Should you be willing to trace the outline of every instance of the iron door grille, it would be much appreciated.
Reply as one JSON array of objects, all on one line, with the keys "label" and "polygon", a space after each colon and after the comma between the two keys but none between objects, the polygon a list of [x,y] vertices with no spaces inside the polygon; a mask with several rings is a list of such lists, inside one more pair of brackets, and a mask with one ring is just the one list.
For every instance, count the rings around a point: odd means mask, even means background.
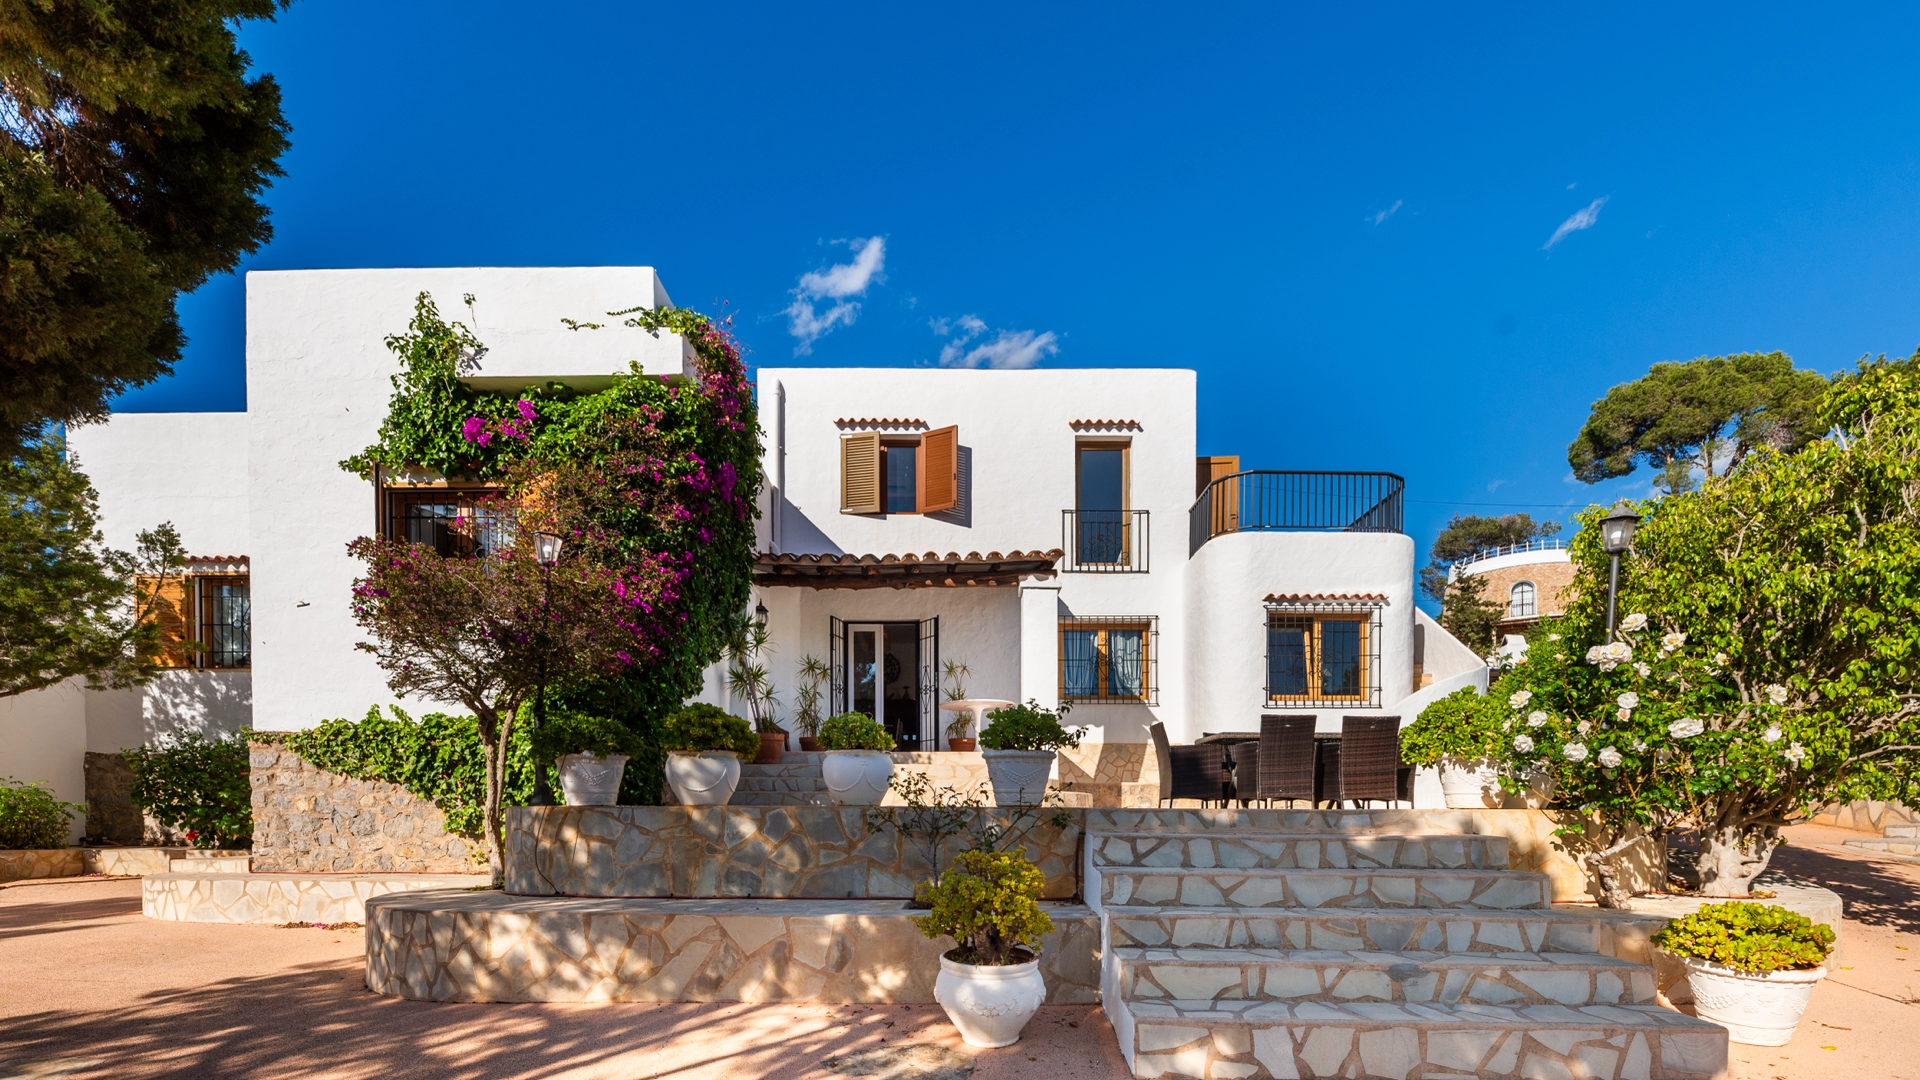
[{"label": "iron door grille", "polygon": [[837,617],[830,617],[830,640],[829,649],[830,681],[829,692],[831,704],[828,711],[830,716],[850,711],[851,707],[845,676],[845,640],[846,632],[845,623]]},{"label": "iron door grille", "polygon": [[939,620],[937,616],[920,622],[919,662],[920,668],[918,703],[920,728],[917,748],[924,751],[937,750],[941,734],[938,707],[940,702],[939,663]]}]

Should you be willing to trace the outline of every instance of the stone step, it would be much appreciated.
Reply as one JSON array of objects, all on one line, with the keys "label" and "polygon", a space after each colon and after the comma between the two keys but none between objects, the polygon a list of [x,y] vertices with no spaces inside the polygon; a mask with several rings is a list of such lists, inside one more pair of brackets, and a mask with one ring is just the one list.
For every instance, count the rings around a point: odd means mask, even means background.
[{"label": "stone step", "polygon": [[1881,831],[1885,838],[1920,838],[1920,824],[1886,824]]},{"label": "stone step", "polygon": [[1475,955],[1424,951],[1363,951],[1124,947],[1111,950],[1121,993],[1129,1000],[1313,1000],[1459,1004],[1655,1004],[1655,971],[1649,966],[1590,953],[1514,952]]},{"label": "stone step", "polygon": [[170,873],[231,874],[245,874],[251,870],[251,856],[232,856],[230,857],[189,857],[170,859],[169,869]]},{"label": "stone step", "polygon": [[1587,953],[1645,960],[1648,937],[1666,925],[1666,917],[1603,918],[1590,911],[1529,910],[1505,911],[1405,908],[1389,910],[1318,908],[1274,908],[1107,906],[1109,943],[1116,947],[1212,947],[1397,951],[1406,948],[1480,956],[1511,952]]},{"label": "stone step", "polygon": [[1252,830],[1293,833],[1332,832],[1353,835],[1381,834],[1410,835],[1469,835],[1477,833],[1474,811],[1387,809],[1363,810],[1336,810],[1237,808],[1103,808],[1088,817],[1086,827],[1088,834],[1103,833],[1172,832],[1193,834]]},{"label": "stone step", "polygon": [[1847,849],[1869,852],[1909,856],[1920,856],[1920,839],[1887,838],[1885,839],[1849,839],[1844,841],[1842,846]]},{"label": "stone step", "polygon": [[749,779],[771,779],[775,778],[819,780],[823,775],[820,767],[816,765],[768,765],[744,764],[741,768],[742,783]]},{"label": "stone step", "polygon": [[834,805],[829,793],[823,789],[816,791],[773,791],[763,792],[736,790],[730,799],[728,805],[737,806],[829,806]]},{"label": "stone step", "polygon": [[1281,1078],[1343,1077],[1373,1080],[1580,1077],[1601,1080],[1719,1080],[1727,1074],[1728,1048],[1726,1029],[1677,1012],[1650,1005],[1523,1006],[1247,1001],[1118,1001],[1109,997],[1107,1007],[1133,1076],[1140,1078]]},{"label": "stone step", "polygon": [[827,791],[824,781],[817,778],[757,777],[747,777],[743,776],[736,787],[736,791]]},{"label": "stone step", "polygon": [[1485,870],[1399,869],[1353,871],[1323,870],[1171,870],[1125,867],[1097,867],[1100,904],[1258,908],[1267,907],[1316,908],[1438,908],[1535,909],[1547,907],[1552,899],[1549,881],[1544,875],[1526,872]]},{"label": "stone step", "polygon": [[1087,842],[1097,865],[1111,866],[1211,868],[1217,867],[1282,869],[1417,868],[1475,868],[1505,870],[1508,866],[1508,842],[1505,837],[1484,835],[1446,836],[1410,836],[1383,834],[1347,836],[1312,833],[1270,832],[1252,829],[1224,834],[1183,835],[1157,831],[1118,832],[1090,835]]}]

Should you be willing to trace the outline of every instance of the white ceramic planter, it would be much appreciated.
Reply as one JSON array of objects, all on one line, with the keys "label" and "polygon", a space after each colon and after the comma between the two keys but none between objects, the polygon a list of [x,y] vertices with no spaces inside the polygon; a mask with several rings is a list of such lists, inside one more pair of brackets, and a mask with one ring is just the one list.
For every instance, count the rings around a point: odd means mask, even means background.
[{"label": "white ceramic planter", "polygon": [[1056,751],[985,750],[983,754],[996,804],[1000,806],[1040,805],[1044,800],[1050,775],[1056,756]]},{"label": "white ceramic planter", "polygon": [[985,1048],[1004,1047],[1018,1041],[1021,1031],[1043,1002],[1046,990],[1036,959],[1023,964],[989,967],[958,963],[943,956],[933,993],[968,1045]]},{"label": "white ceramic planter", "polygon": [[603,806],[615,804],[628,756],[623,754],[615,754],[604,758],[586,753],[560,755],[556,762],[560,786],[568,806]]},{"label": "white ceramic planter", "polygon": [[742,761],[735,753],[723,751],[683,752],[677,751],[669,754],[665,767],[666,780],[676,799],[681,805],[726,805],[739,782]]},{"label": "white ceramic planter", "polygon": [[1791,1040],[1807,1007],[1813,986],[1828,973],[1824,966],[1809,970],[1784,970],[1762,975],[1751,974],[1702,960],[1683,957],[1698,1017],[1727,1027],[1731,1041],[1749,1045],[1782,1046]]},{"label": "white ceramic planter", "polygon": [[1439,763],[1438,770],[1446,806],[1455,809],[1474,809],[1499,808],[1503,800],[1496,771],[1486,759],[1471,760],[1456,758],[1444,758]]},{"label": "white ceramic planter", "polygon": [[886,793],[894,771],[894,764],[890,755],[885,750],[829,751],[821,762],[822,778],[833,802],[850,805],[878,805]]}]

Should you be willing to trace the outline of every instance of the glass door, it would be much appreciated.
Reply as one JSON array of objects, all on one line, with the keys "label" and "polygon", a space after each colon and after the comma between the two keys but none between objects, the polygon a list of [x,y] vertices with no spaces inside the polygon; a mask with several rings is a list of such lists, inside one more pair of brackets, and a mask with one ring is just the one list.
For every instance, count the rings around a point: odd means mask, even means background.
[{"label": "glass door", "polygon": [[896,623],[846,623],[846,711],[862,712],[881,722],[903,750],[921,749],[922,735],[921,711],[922,677],[920,624],[913,622]]},{"label": "glass door", "polygon": [[1120,447],[1084,446],[1078,447],[1076,507],[1077,513],[1076,561],[1085,564],[1114,564],[1127,562],[1126,511],[1126,450]]}]

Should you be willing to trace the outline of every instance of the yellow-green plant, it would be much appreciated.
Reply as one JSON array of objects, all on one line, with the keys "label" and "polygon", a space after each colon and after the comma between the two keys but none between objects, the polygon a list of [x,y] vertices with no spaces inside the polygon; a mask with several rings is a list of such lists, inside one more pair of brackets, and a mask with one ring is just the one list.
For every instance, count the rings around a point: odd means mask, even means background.
[{"label": "yellow-green plant", "polygon": [[916,889],[916,899],[931,906],[930,914],[912,919],[926,937],[951,936],[958,944],[946,954],[950,960],[980,966],[1000,966],[1023,963],[1033,959],[1045,935],[1052,930],[1051,918],[1038,907],[1045,879],[1021,847],[1008,851],[968,851],[961,854],[937,884],[924,883]]},{"label": "yellow-green plant", "polygon": [[818,738],[822,750],[893,750],[896,744],[894,739],[880,723],[864,713],[850,712],[834,716],[821,725]]},{"label": "yellow-green plant", "polygon": [[1651,939],[1653,944],[1675,954],[1761,975],[1782,970],[1808,970],[1822,966],[1837,939],[1832,927],[1814,923],[1806,916],[1774,905],[1734,902],[1703,906],[1698,912],[1676,919]]}]

